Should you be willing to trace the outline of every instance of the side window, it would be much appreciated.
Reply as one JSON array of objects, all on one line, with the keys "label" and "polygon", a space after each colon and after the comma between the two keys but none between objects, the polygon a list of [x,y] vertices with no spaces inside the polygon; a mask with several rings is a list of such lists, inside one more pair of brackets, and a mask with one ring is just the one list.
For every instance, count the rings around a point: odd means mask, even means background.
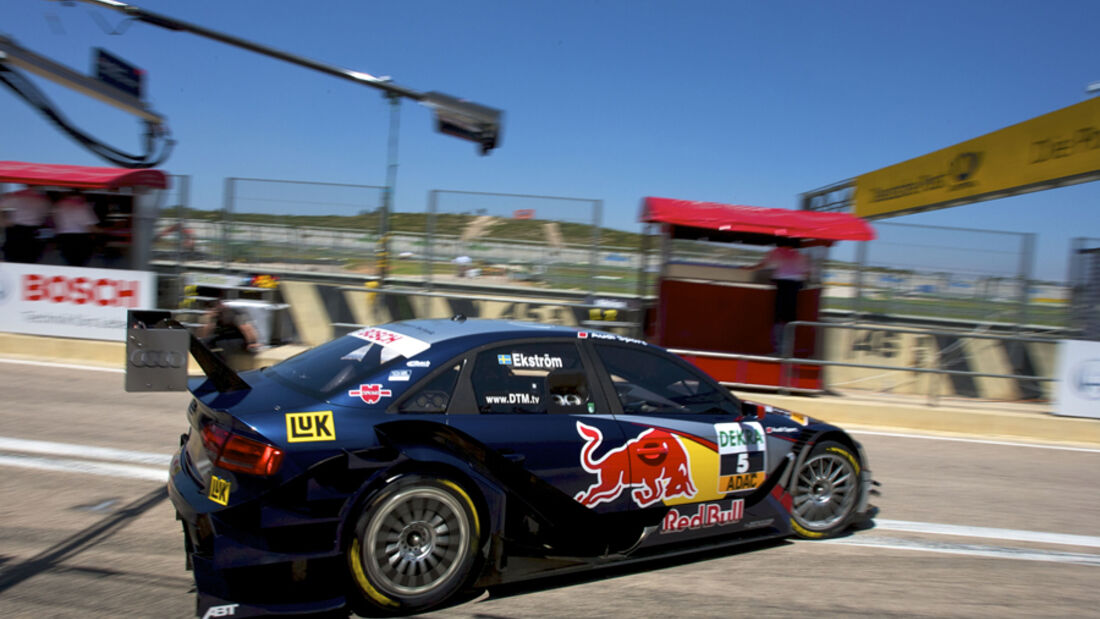
[{"label": "side window", "polygon": [[596,349],[613,382],[617,395],[625,414],[650,413],[714,414],[729,413],[738,414],[737,407],[732,398],[725,389],[717,389],[698,373],[660,354],[638,348],[601,344],[597,344]]},{"label": "side window", "polygon": [[400,413],[441,413],[445,412],[452,396],[462,364],[456,364],[449,370],[442,372],[420,388],[410,397],[403,401],[399,408]]},{"label": "side window", "polygon": [[484,414],[586,412],[589,399],[587,381],[575,343],[549,342],[507,345],[482,351],[477,355],[471,377],[479,411]]}]

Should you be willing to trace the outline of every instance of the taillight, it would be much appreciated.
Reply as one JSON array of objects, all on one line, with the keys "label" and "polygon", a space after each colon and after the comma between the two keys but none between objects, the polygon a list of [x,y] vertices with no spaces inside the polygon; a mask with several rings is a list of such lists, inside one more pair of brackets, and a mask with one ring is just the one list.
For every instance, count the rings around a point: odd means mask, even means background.
[{"label": "taillight", "polygon": [[235,434],[213,423],[208,423],[202,429],[201,434],[203,443],[214,465],[227,470],[263,476],[271,475],[278,471],[284,454],[281,450],[271,445]]}]

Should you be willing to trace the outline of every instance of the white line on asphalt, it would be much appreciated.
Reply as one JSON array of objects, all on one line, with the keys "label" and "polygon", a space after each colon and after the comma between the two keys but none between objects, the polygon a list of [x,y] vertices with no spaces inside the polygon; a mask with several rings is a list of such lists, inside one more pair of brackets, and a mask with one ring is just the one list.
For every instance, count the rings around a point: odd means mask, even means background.
[{"label": "white line on asphalt", "polygon": [[1022,447],[1042,449],[1046,449],[1092,453],[1100,453],[1100,449],[1047,444],[989,440],[985,439],[975,439],[934,434],[918,434],[885,432],[850,429],[849,434],[858,435],[856,434],[890,437],[929,440],[962,442],[1002,446]]},{"label": "white line on asphalt", "polygon": [[110,477],[123,477],[153,481],[166,482],[168,478],[168,470],[164,468],[157,468],[133,465],[83,461],[8,454],[0,454],[0,466],[4,466],[74,473],[89,474]]},{"label": "white line on asphalt", "polygon": [[132,451],[110,448],[24,439],[0,436],[0,451],[14,451],[19,452],[112,461],[128,463],[166,466],[170,463],[172,456],[157,453]]},{"label": "white line on asphalt", "polygon": [[4,363],[45,367],[50,367],[68,369],[87,370],[114,373],[125,373],[124,369],[62,363],[37,361],[14,359],[0,359],[0,363]]},{"label": "white line on asphalt", "polygon": [[942,553],[980,557],[1065,563],[1096,566],[1100,566],[1100,555],[992,546],[947,543],[921,540],[882,538],[857,534],[851,537],[827,540],[823,543],[853,546]]},{"label": "white line on asphalt", "polygon": [[1010,541],[1041,543],[1100,548],[1100,537],[1092,536],[1041,532],[1007,529],[892,520],[875,518],[874,523],[874,530],[935,534]]}]

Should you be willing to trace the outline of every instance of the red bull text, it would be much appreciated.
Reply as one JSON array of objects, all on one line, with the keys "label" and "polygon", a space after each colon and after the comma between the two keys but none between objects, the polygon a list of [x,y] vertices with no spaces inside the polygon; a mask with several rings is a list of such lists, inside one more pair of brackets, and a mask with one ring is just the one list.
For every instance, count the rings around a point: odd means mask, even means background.
[{"label": "red bull text", "polygon": [[742,499],[736,499],[731,502],[729,509],[723,510],[720,504],[715,503],[699,504],[694,514],[682,514],[675,508],[669,510],[662,521],[661,533],[671,533],[708,527],[732,524],[740,522],[744,514],[744,503]]}]

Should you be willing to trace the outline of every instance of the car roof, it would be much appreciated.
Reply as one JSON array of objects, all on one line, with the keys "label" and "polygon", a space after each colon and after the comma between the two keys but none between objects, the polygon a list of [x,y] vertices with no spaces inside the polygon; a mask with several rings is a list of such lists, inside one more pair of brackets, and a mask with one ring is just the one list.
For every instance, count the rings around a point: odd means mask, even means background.
[{"label": "car roof", "polygon": [[578,328],[528,322],[492,319],[418,319],[389,323],[380,327],[415,338],[430,344],[438,344],[448,340],[473,336],[483,336],[489,340],[532,337],[577,337]]}]

